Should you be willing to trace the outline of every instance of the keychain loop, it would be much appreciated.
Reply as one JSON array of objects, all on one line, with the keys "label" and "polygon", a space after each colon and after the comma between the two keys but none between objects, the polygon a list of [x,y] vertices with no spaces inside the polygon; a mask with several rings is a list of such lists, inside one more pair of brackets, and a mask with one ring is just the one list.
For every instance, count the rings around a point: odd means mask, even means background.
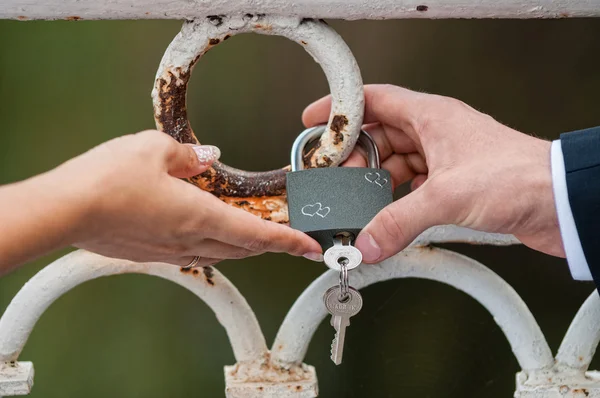
[{"label": "keychain loop", "polygon": [[[327,127],[315,149],[305,160],[305,167],[330,167],[339,165],[349,156],[358,138],[364,114],[364,98],[362,80],[358,66],[350,50],[341,37],[323,21],[304,18],[245,14],[236,16],[210,16],[206,18],[184,22],[181,32],[176,36],[165,52],[158,70],[152,95],[155,121],[158,128],[182,143],[199,144],[188,120],[186,108],[186,98],[187,86],[193,67],[208,50],[236,34],[252,32],[263,34],[284,36],[302,45],[311,56],[321,65],[329,83],[332,99],[332,107]],[[289,171],[289,167],[266,172],[246,172],[216,162],[211,169],[198,176],[188,179],[192,183],[213,194],[228,203],[261,216],[266,219],[283,223],[288,221],[285,186],[285,174]]]}]

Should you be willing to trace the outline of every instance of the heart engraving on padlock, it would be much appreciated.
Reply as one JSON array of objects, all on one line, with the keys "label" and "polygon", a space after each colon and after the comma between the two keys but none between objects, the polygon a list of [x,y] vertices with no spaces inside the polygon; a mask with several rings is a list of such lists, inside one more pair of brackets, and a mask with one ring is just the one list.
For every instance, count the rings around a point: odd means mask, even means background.
[{"label": "heart engraving on padlock", "polygon": [[381,187],[385,186],[388,182],[388,179],[381,177],[380,173],[376,172],[370,172],[366,174],[365,173],[365,178],[368,182],[373,183]]},{"label": "heart engraving on padlock", "polygon": [[315,217],[313,216],[317,215],[322,218],[324,218],[329,214],[331,210],[330,207],[325,207],[319,202],[316,203],[311,205],[305,205],[301,210],[302,214],[311,217]]}]

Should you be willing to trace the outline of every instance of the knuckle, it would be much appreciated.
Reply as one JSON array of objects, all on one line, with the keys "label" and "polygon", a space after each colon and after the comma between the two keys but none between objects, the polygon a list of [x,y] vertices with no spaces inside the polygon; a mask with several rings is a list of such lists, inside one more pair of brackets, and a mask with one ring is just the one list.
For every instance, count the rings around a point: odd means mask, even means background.
[{"label": "knuckle", "polygon": [[393,241],[398,242],[398,241],[402,242],[407,238],[400,223],[391,207],[394,206],[388,206],[382,210],[381,215],[381,226],[384,233],[388,235],[392,242]]},{"label": "knuckle", "polygon": [[261,253],[267,251],[267,250],[270,246],[270,244],[269,240],[260,234],[259,234],[248,242],[246,246],[247,249],[254,252],[259,252]]}]

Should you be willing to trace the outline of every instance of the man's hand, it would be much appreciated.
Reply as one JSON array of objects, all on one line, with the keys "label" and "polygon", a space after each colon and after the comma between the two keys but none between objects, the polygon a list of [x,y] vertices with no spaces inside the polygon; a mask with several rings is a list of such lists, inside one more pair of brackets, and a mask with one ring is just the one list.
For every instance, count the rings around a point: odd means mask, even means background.
[{"label": "man's hand", "polygon": [[[415,92],[403,88],[387,85],[365,86],[365,129],[373,136],[379,148],[383,167],[391,172],[395,186],[411,180],[412,192],[381,211],[357,238],[356,245],[362,252],[365,262],[372,263],[382,261],[407,247],[422,232],[433,225],[452,224],[487,232],[510,233],[533,249],[557,256],[564,256],[554,202],[550,161],[550,143],[511,129],[455,99]],[[306,126],[313,126],[328,120],[331,99],[325,97],[309,106],[302,117]],[[363,167],[367,162],[356,152],[346,161],[345,166]]]}]

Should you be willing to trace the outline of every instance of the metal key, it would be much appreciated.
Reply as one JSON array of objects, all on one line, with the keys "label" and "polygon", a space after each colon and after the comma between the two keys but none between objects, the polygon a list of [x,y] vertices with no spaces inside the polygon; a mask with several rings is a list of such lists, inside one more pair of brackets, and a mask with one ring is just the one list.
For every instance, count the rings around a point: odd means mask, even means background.
[{"label": "metal key", "polygon": [[340,365],[342,361],[343,349],[346,329],[350,324],[350,317],[354,316],[361,310],[363,303],[362,297],[358,291],[352,287],[348,287],[346,297],[343,296],[340,286],[334,286],[327,290],[324,296],[324,302],[328,312],[332,315],[331,324],[335,329],[336,333],[331,346],[331,359],[336,365]]},{"label": "metal key", "polygon": [[362,253],[355,247],[351,245],[351,239],[349,236],[337,235],[333,241],[334,245],[325,251],[324,256],[324,263],[330,268],[337,271],[342,271],[342,266],[345,266],[347,270],[351,270],[359,266],[362,262]]}]

